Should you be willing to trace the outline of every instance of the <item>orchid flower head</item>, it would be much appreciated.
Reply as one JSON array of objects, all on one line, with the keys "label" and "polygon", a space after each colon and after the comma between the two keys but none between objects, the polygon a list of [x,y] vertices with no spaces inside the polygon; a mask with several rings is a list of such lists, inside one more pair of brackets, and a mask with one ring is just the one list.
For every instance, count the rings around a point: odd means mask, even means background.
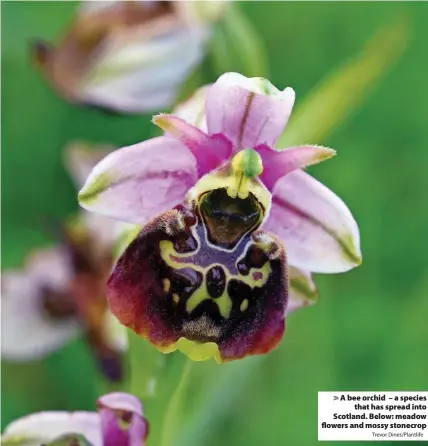
[{"label": "orchid flower head", "polygon": [[182,350],[194,359],[212,357],[221,362],[270,351],[281,340],[285,327],[285,316],[290,311],[313,303],[318,296],[310,272],[334,273],[346,271],[361,263],[358,226],[349,210],[340,198],[305,172],[304,168],[332,157],[336,151],[316,144],[279,149],[274,145],[286,127],[296,96],[291,88],[280,91],[265,79],[245,77],[236,73],[226,73],[212,85],[204,87],[185,103],[178,106],[177,114],[155,116],[152,121],[164,131],[164,135],[114,152],[105,158],[93,169],[79,195],[80,204],[88,210],[145,226],[120,258],[108,282],[108,296],[110,307],[119,320],[163,351]]}]

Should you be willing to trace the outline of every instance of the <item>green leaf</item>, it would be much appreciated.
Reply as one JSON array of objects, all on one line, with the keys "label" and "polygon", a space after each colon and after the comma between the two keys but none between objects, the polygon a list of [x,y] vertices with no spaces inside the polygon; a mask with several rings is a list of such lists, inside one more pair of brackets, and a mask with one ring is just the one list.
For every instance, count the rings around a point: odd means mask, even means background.
[{"label": "green leaf", "polygon": [[161,390],[158,385],[166,368],[167,362],[167,356],[162,354],[147,342],[132,331],[128,329],[128,336],[129,348],[127,353],[129,369],[128,372],[128,387],[130,392],[137,396],[143,401],[150,399],[158,395]]},{"label": "green leaf", "polygon": [[297,108],[278,143],[278,147],[287,147],[304,143],[320,143],[352,113],[361,104],[377,83],[404,52],[409,42],[410,26],[406,17],[401,19],[385,27],[373,36],[361,53],[327,76]]},{"label": "green leaf", "polygon": [[127,354],[127,365],[128,365],[125,388],[129,392],[140,398],[144,405],[145,415],[150,423],[150,434],[148,440],[148,446],[152,445],[159,446],[160,439],[162,435],[162,427],[167,407],[181,374],[184,356],[180,354],[164,354],[160,352],[147,341],[140,337],[132,331],[128,329],[128,340],[129,346]]},{"label": "green leaf", "polygon": [[165,415],[162,427],[162,433],[160,446],[175,446],[177,437],[181,431],[183,414],[186,412],[186,396],[191,389],[190,382],[191,384],[191,373],[194,362],[184,357],[183,356],[181,376],[168,404],[166,408]]},{"label": "green leaf", "polygon": [[176,435],[174,446],[180,446],[204,444],[204,439],[214,430],[224,414],[230,410],[238,396],[246,390],[251,378],[257,375],[264,360],[264,356],[257,356],[235,361],[225,364],[217,364],[213,361],[195,364],[190,382],[194,382],[199,391],[189,393],[185,406],[187,410],[180,417],[181,430]]}]

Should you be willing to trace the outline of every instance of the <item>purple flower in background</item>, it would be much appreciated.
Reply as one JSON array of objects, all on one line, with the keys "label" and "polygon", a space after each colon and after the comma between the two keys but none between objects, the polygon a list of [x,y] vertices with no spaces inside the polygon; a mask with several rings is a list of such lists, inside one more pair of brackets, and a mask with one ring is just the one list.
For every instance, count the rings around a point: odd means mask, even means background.
[{"label": "purple flower in background", "polygon": [[110,393],[99,398],[97,402],[98,412],[89,412],[81,411],[75,412],[47,411],[25,416],[9,424],[5,429],[1,438],[2,444],[12,444],[16,446],[38,446],[42,445],[51,446],[144,446],[149,430],[148,422],[144,417],[143,407],[141,403],[135,396],[125,393]]},{"label": "purple flower in background", "polygon": [[239,358],[251,354],[266,353],[278,344],[284,332],[286,313],[315,301],[317,293],[310,272],[333,273],[346,271],[361,263],[358,227],[349,210],[340,198],[301,169],[331,157],[336,152],[326,147],[307,145],[278,150],[274,147],[289,118],[294,102],[294,92],[290,87],[281,92],[263,78],[248,79],[236,73],[227,73],[211,86],[205,87],[177,110],[177,115],[158,115],[152,121],[165,131],[166,135],[115,151],[94,168],[79,195],[80,202],[86,209],[133,223],[147,224],[119,260],[108,284],[109,306],[121,322],[152,342],[161,351],[168,352],[180,349],[196,360],[214,356],[218,362]]}]

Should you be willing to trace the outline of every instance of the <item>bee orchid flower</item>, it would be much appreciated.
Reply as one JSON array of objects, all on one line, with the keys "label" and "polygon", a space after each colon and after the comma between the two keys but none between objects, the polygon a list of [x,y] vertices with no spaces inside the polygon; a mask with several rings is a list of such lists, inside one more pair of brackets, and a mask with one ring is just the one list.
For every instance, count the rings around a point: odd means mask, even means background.
[{"label": "bee orchid flower", "polygon": [[95,166],[78,198],[85,209],[146,226],[121,256],[108,282],[108,297],[110,308],[120,321],[165,353],[179,349],[197,361],[212,357],[221,362],[270,351],[283,337],[286,313],[315,301],[317,293],[310,272],[333,273],[346,271],[361,263],[358,227],[349,210],[340,198],[301,169],[329,158],[336,152],[328,148],[314,145],[305,145],[278,150],[275,145],[291,114],[295,95],[290,87],[281,92],[265,79],[245,77],[236,73],[227,73],[176,110],[178,115],[157,115],[152,121],[165,131],[164,135],[114,152]]},{"label": "bee orchid flower", "polygon": [[148,434],[149,426],[143,414],[143,407],[140,401],[133,395],[118,392],[104,395],[97,402],[98,412],[81,411],[75,412],[49,411],[37,413],[25,416],[9,424],[5,429],[1,437],[1,444],[5,446],[38,446],[42,445],[53,446],[144,446]]},{"label": "bee orchid flower", "polygon": [[204,56],[214,22],[220,19],[227,5],[226,1],[214,2],[124,1],[84,1],[71,28],[57,46],[38,40],[32,48],[33,56],[37,65],[55,90],[64,98],[75,103],[93,106],[123,113],[153,112],[170,107],[175,100],[183,83]]},{"label": "bee orchid flower", "polygon": [[[1,299],[2,313],[2,359],[13,361],[26,361],[38,359],[56,350],[83,331],[89,344],[97,359],[102,372],[111,380],[121,380],[121,356],[126,346],[126,336],[123,327],[119,325],[108,310],[105,295],[105,284],[113,265],[112,249],[122,230],[123,224],[108,218],[83,212],[77,218],[60,228],[60,243],[51,247],[41,248],[30,254],[25,266],[22,270],[5,270],[2,276],[2,295]],[[74,177],[77,187],[82,186],[82,180],[87,176],[95,162],[111,150],[92,150],[80,143],[71,145],[67,150],[67,164]]]}]

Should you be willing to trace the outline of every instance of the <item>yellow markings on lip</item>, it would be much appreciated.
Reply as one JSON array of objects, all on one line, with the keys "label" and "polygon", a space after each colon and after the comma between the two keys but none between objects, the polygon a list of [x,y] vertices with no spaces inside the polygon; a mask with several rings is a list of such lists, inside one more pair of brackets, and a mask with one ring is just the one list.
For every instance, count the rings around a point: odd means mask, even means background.
[{"label": "yellow markings on lip", "polygon": [[221,315],[225,318],[229,318],[232,305],[232,301],[225,291],[223,295],[216,299],[211,298],[206,287],[205,277],[207,272],[213,265],[205,268],[189,263],[183,262],[182,264],[173,258],[181,258],[180,254],[176,252],[171,241],[167,240],[164,240],[160,242],[160,251],[162,259],[172,268],[176,269],[187,268],[185,267],[191,268],[201,273],[203,277],[203,281],[201,285],[190,297],[186,303],[186,309],[188,313],[192,312],[199,304],[206,300],[213,300],[218,306]]},{"label": "yellow markings on lip", "polygon": [[240,311],[243,312],[244,312],[248,309],[249,303],[248,299],[244,299],[241,304],[240,307]]},{"label": "yellow markings on lip", "polygon": [[165,293],[168,293],[170,289],[171,283],[169,279],[168,278],[164,278],[162,281],[163,285],[163,289]]},{"label": "yellow markings on lip", "polygon": [[202,283],[200,287],[192,294],[186,303],[186,309],[188,313],[192,312],[199,304],[206,300],[207,300],[208,292],[205,283]]},{"label": "yellow markings on lip", "polygon": [[[159,243],[161,258],[171,267],[175,269],[180,269],[188,267],[192,268],[196,271],[204,273],[204,268],[198,266],[192,263],[180,262],[174,259],[175,258],[184,259],[190,255],[186,254],[177,253],[174,248],[173,243],[169,240],[161,240]],[[193,253],[189,254],[192,255]]]},{"label": "yellow markings on lip", "polygon": [[[227,286],[230,280],[234,279],[243,282],[252,288],[261,287],[267,282],[271,272],[270,262],[266,262],[261,268],[251,268],[247,276],[241,275],[232,275],[224,265],[219,265],[226,270],[227,281],[223,294],[217,298],[212,298],[209,294],[206,285],[206,272],[216,264],[210,265],[204,268],[184,261],[183,263],[176,260],[177,258],[181,259],[186,257],[176,252],[172,242],[168,240],[162,240],[159,245],[161,257],[167,265],[174,269],[190,268],[202,274],[203,279],[201,285],[189,298],[186,303],[186,311],[189,313],[196,309],[199,304],[206,300],[212,300],[218,306],[220,314],[226,319],[230,317],[230,313],[232,308],[232,300],[227,292]],[[168,292],[170,288],[170,282],[168,278],[163,280],[164,291]],[[248,301],[246,298],[241,305],[241,311],[245,311],[248,306]],[[179,299],[179,294],[173,293],[173,302],[178,305]],[[247,304],[243,303],[247,300]]]},{"label": "yellow markings on lip", "polygon": [[271,273],[271,269],[270,262],[266,262],[261,268],[251,268],[248,275],[244,276],[245,275],[239,276],[232,276],[232,278],[235,278],[248,285],[252,288],[261,287],[265,285]]},{"label": "yellow markings on lip", "polygon": [[186,304],[186,309],[189,314],[201,303],[206,300],[210,300],[214,301],[217,305],[219,309],[220,314],[225,318],[229,318],[232,306],[232,302],[229,296],[226,291],[219,297],[215,299],[210,297],[206,288],[205,279],[203,284],[191,295]]},{"label": "yellow markings on lip", "polygon": [[218,298],[215,301],[219,309],[220,313],[224,318],[228,318],[230,316],[230,312],[232,307],[232,301],[230,297],[226,291]]}]

